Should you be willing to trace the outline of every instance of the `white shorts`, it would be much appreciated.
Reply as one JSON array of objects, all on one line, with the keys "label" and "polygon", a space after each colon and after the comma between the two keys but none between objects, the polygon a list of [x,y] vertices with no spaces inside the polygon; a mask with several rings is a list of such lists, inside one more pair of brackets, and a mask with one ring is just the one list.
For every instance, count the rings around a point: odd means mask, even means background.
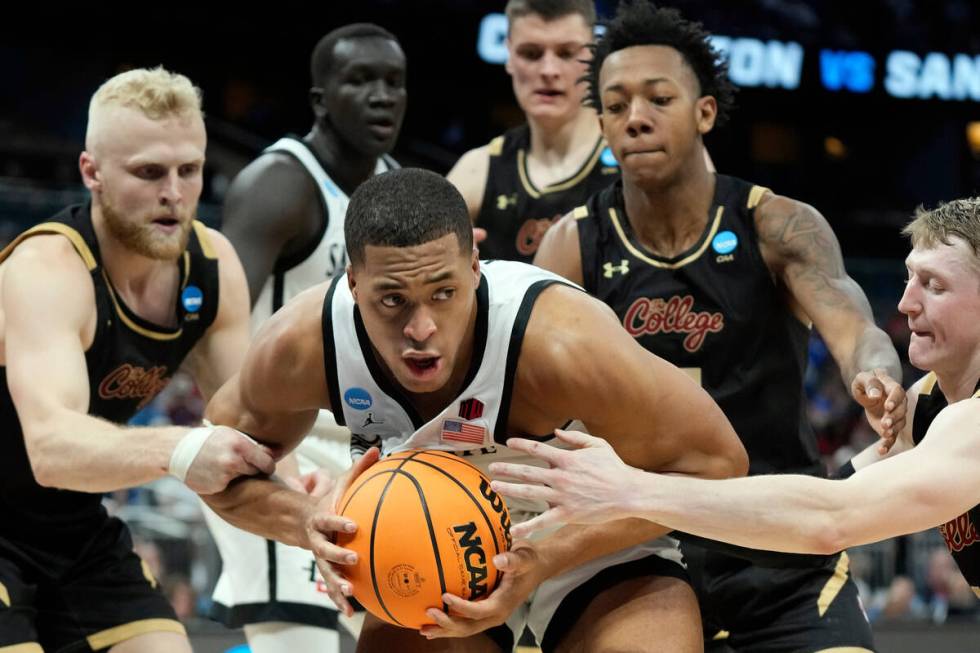
[{"label": "white shorts", "polygon": [[[348,624],[346,618],[340,617],[335,605],[325,592],[324,582],[316,566],[312,552],[259,537],[228,524],[208,507],[204,506],[205,517],[222,559],[222,571],[213,594],[212,618],[230,627],[269,622],[282,622],[302,624],[336,630],[339,621],[355,636],[360,627]],[[301,474],[321,467],[333,476],[350,468],[349,431],[337,425],[330,411],[322,411],[312,431],[295,450]]]}]

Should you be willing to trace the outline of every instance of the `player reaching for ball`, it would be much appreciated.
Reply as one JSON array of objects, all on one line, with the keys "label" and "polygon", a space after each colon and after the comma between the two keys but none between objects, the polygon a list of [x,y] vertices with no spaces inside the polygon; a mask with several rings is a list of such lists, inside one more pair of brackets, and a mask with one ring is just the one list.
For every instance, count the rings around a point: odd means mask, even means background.
[{"label": "player reaching for ball", "polygon": [[[352,196],[344,225],[350,263],[346,276],[301,293],[269,320],[255,338],[240,374],[220,390],[207,409],[214,422],[232,425],[278,451],[290,450],[304,436],[320,408],[329,408],[352,430],[355,451],[366,451],[330,495],[317,500],[270,479],[244,479],[207,501],[227,520],[254,533],[314,550],[334,601],[347,613],[351,584],[342,574],[357,556],[332,543],[335,533],[373,527],[334,515],[337,498],[350,481],[376,461],[378,444],[386,454],[409,449],[443,449],[472,454],[468,459],[484,469],[489,462],[516,458],[501,444],[511,433],[550,441],[554,430],[576,420],[608,441],[629,464],[647,470],[711,478],[743,475],[748,465],[744,450],[719,408],[687,375],[638,346],[604,305],[551,273],[519,263],[478,261],[465,202],[453,185],[434,173],[407,168],[382,174],[362,184]],[[636,520],[597,527],[565,527],[532,543],[518,542],[491,562],[504,573],[499,587],[484,600],[471,602],[449,595],[427,612],[432,621],[417,633],[368,617],[359,640],[359,650],[434,651],[508,651],[527,622],[545,651],[622,649],[688,651],[702,650],[698,609],[675,543],[662,527]],[[511,518],[518,522],[539,507],[511,503]]]}]

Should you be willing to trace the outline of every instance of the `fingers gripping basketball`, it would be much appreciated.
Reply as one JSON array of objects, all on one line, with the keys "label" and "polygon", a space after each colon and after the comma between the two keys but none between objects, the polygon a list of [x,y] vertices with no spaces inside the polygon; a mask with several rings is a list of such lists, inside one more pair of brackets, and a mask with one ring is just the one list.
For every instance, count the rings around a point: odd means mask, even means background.
[{"label": "fingers gripping basketball", "polygon": [[496,587],[499,575],[491,558],[510,547],[510,517],[502,498],[491,490],[489,480],[480,470],[452,454],[438,451],[412,451],[392,455],[373,466],[355,480],[339,503],[340,514],[358,523],[357,533],[338,535],[338,545],[358,552],[358,564],[345,568],[345,574],[352,584],[355,598],[373,615],[396,625],[417,629],[431,621],[424,612],[431,607],[446,609],[441,596],[447,592],[472,601],[485,597]]}]

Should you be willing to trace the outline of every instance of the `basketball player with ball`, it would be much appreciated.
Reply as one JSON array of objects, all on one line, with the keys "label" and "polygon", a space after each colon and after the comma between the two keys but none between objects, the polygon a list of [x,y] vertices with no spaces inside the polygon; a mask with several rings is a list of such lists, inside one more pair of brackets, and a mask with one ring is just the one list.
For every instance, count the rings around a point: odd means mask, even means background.
[{"label": "basketball player with ball", "polygon": [[[607,307],[554,274],[520,263],[478,261],[465,202],[450,182],[431,172],[407,168],[378,175],[361,185],[352,195],[344,226],[350,264],[346,275],[300,294],[269,319],[254,339],[240,373],[217,392],[206,412],[213,422],[236,427],[282,455],[296,446],[322,408],[328,408],[352,430],[356,461],[326,497],[313,498],[271,478],[244,478],[205,500],[227,521],[261,535],[315,551],[332,599],[349,614],[348,595],[383,601],[392,614],[379,611],[366,619],[359,642],[359,651],[509,651],[527,622],[544,651],[701,651],[702,641],[698,608],[675,543],[660,526],[638,520],[593,526],[562,527],[534,541],[515,541],[509,551],[494,552],[491,540],[472,531],[487,509],[465,509],[459,522],[439,522],[440,492],[427,493],[426,469],[443,469],[440,456],[485,469],[490,462],[527,459],[499,443],[516,434],[545,441],[573,420],[610,443],[628,464],[649,471],[707,478],[745,475],[748,459],[728,421],[704,391],[685,374],[637,345]],[[478,600],[480,592],[448,593],[456,568],[435,565],[434,573],[398,565],[383,570],[335,542],[361,529],[373,543],[372,559],[426,549],[452,527],[461,526],[456,543],[464,560],[503,572],[496,587]],[[392,625],[402,595],[445,584],[447,591],[429,604],[419,630]],[[347,486],[363,472],[363,489],[379,496],[374,518],[355,520],[336,513]],[[515,524],[544,509],[544,505],[508,503]],[[409,524],[408,514],[424,514],[400,534],[384,527],[390,519]],[[384,510],[390,499],[408,506],[406,491],[422,509]],[[366,487],[380,468],[389,477],[379,489]],[[479,481],[460,483],[464,492],[481,493]],[[362,564],[371,565],[370,581],[356,580]],[[380,455],[389,456],[370,471]]]}]

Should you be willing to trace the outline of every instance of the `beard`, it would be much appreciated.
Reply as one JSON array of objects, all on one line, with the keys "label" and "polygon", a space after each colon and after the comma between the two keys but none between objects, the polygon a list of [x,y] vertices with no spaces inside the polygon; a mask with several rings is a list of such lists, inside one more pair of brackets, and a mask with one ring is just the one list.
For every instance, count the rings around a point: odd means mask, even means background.
[{"label": "beard", "polygon": [[175,217],[177,221],[177,228],[172,234],[166,234],[155,228],[151,222],[144,220],[143,216],[135,217],[127,217],[120,212],[109,198],[107,193],[103,192],[97,200],[109,233],[126,248],[142,256],[157,260],[177,260],[186,248],[192,223],[193,211],[179,211]]}]

